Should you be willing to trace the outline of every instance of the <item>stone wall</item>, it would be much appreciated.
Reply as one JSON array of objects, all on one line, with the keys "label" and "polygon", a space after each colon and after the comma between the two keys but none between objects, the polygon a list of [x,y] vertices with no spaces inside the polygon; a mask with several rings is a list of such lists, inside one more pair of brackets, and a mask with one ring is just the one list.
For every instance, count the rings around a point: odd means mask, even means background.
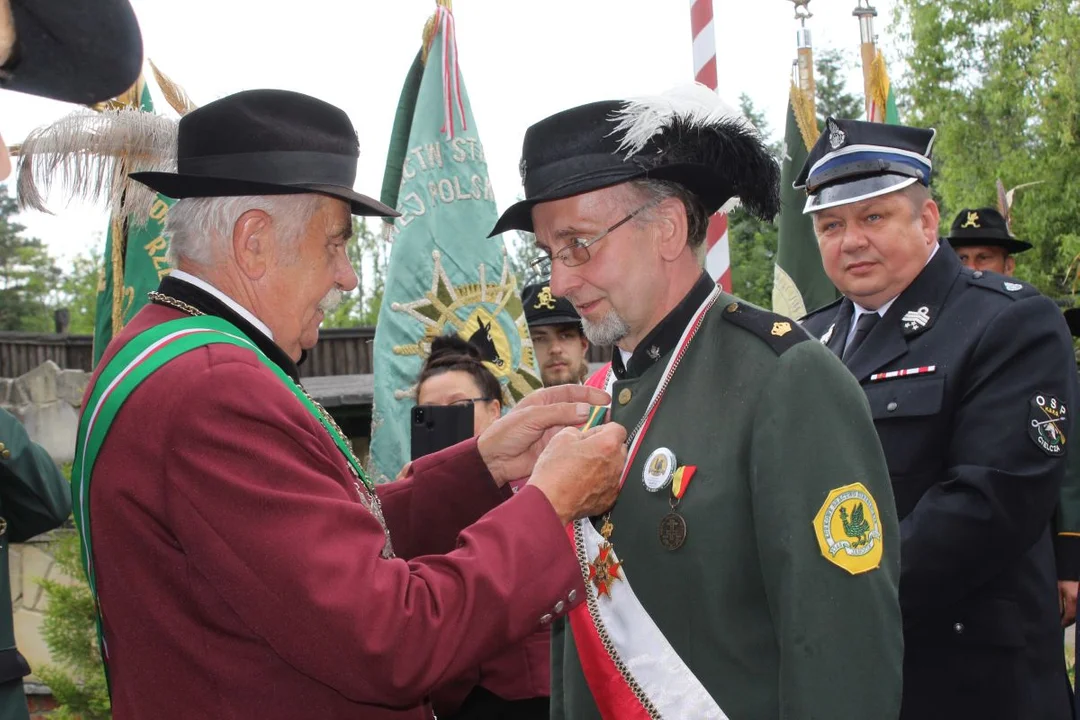
[{"label": "stone wall", "polygon": [[[75,580],[64,574],[55,563],[49,545],[61,533],[74,533],[73,529],[61,529],[33,538],[25,543],[9,545],[9,565],[13,620],[16,645],[26,658],[32,670],[53,662],[47,646],[41,634],[41,627],[49,599],[37,581],[43,579],[55,580],[63,584],[74,584]],[[38,680],[35,672],[27,680],[32,683]]]},{"label": "stone wall", "polygon": [[0,379],[0,406],[12,413],[23,424],[31,438],[46,449],[57,463],[70,462],[73,458],[79,417],[78,412],[90,375],[80,370],[63,370],[52,361],[47,361],[16,379]]}]

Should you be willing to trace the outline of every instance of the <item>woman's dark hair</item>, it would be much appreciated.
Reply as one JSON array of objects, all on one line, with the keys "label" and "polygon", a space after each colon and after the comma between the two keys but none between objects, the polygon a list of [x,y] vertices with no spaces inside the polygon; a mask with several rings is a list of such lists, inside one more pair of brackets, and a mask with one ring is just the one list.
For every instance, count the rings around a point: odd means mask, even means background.
[{"label": "woman's dark hair", "polygon": [[483,363],[480,351],[477,347],[456,335],[445,335],[434,338],[431,345],[431,351],[421,370],[417,385],[418,389],[429,378],[451,371],[467,372],[474,380],[485,398],[501,401],[502,395],[500,383],[494,375]]}]

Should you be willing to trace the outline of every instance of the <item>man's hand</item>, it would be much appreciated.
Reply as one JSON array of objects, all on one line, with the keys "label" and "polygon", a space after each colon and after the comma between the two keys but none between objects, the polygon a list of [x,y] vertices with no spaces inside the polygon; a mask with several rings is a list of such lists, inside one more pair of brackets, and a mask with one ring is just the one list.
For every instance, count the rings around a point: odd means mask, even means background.
[{"label": "man's hand", "polygon": [[529,476],[539,456],[553,436],[563,428],[581,425],[587,420],[592,405],[607,405],[611,396],[600,390],[583,386],[565,385],[536,391],[527,396],[509,413],[494,423],[481,434],[477,441],[478,450],[497,485],[501,487],[508,481]]},{"label": "man's hand", "polygon": [[529,483],[544,492],[564,525],[579,518],[598,514],[610,508],[614,503],[619,491],[619,481],[627,456],[625,427],[614,423],[610,423],[582,432],[573,428],[564,429],[553,438],[536,463]]},{"label": "man's hand", "polygon": [[1073,624],[1076,618],[1078,590],[1080,590],[1080,582],[1076,581],[1058,581],[1059,599],[1059,605],[1061,613],[1061,622],[1063,628]]}]

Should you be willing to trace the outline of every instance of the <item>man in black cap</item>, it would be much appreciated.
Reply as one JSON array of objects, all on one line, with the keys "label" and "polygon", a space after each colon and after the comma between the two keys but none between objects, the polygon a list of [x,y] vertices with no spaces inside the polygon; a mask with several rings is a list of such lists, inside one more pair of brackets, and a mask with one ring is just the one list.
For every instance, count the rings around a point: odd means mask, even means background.
[{"label": "man in black cap", "polygon": [[[134,83],[142,63],[142,44],[136,19],[127,0],[0,0],[0,88],[69,102],[94,103],[118,95]],[[6,603],[0,610],[0,720],[26,720],[29,716],[22,678],[32,670],[16,647],[10,604],[8,553],[10,542],[21,542],[60,526],[71,514],[70,485],[44,448],[32,442],[24,428],[12,414],[0,409],[0,602]],[[11,169],[8,151],[0,137],[0,182],[7,178]]]},{"label": "man in black cap", "polygon": [[549,284],[545,282],[526,286],[522,294],[522,302],[544,387],[550,387],[566,384],[580,384],[588,373],[587,355],[589,344],[582,327],[580,317],[570,302],[564,298],[557,298],[552,295]]},{"label": "man in black cap", "polygon": [[[1013,236],[1006,219],[995,208],[962,209],[954,220],[947,240],[966,268],[1012,277],[1015,269],[1014,255],[1031,249],[1032,245]],[[1080,575],[1080,454],[1074,454],[1070,460],[1070,467],[1062,486],[1060,504],[1055,514],[1054,529],[1054,545],[1062,626],[1067,627],[1075,621]]]},{"label": "man in black cap", "polygon": [[[233,94],[186,114],[178,123],[177,172],[138,172],[131,177],[177,200],[165,224],[175,269],[103,354],[84,401],[73,475],[76,522],[84,542],[84,559],[95,594],[115,720],[229,717],[431,719],[430,691],[540,628],[580,601],[584,589],[564,527],[613,501],[625,432],[615,425],[584,434],[570,427],[547,441],[559,427],[583,423],[590,403],[608,401],[601,391],[572,387],[537,391],[478,438],[413,462],[411,478],[375,489],[335,422],[300,386],[296,362],[316,341],[323,314],[358,282],[345,250],[354,214],[385,216],[395,211],[353,190],[358,154],[356,133],[344,111],[309,96],[274,89]],[[506,482],[532,476],[512,498]]]},{"label": "man in black cap", "polygon": [[1078,387],[1071,340],[1058,308],[1029,286],[994,273],[966,269],[945,242],[938,242],[939,211],[929,192],[934,130],[830,119],[795,184],[808,192],[805,212],[812,213],[824,268],[844,298],[809,315],[802,325],[843,361],[864,388],[888,463],[900,519],[902,571],[900,589],[905,639],[903,718],[915,720],[1035,718],[1057,720],[1070,717],[1050,526],[1064,475]]},{"label": "man in black cap", "polygon": [[587,580],[587,604],[554,624],[552,644],[552,718],[574,720],[602,718],[895,718],[899,710],[902,648],[897,588],[898,534],[884,462],[861,391],[839,362],[790,321],[722,293],[697,260],[710,215],[736,196],[754,214],[769,219],[778,211],[778,167],[757,133],[700,84],[652,98],[592,103],[558,113],[527,129],[521,164],[526,199],[506,210],[492,233],[513,229],[534,231],[540,256],[536,263],[554,295],[573,302],[590,342],[616,345],[610,381],[611,419],[632,429],[619,501],[600,517],[578,521],[572,529],[582,574]]},{"label": "man in black cap", "polygon": [[986,207],[961,210],[952,224],[950,235],[946,238],[964,265],[971,270],[989,271],[1012,277],[1015,269],[1014,255],[1031,249],[1031,244],[1013,237],[1004,218],[996,209]]}]

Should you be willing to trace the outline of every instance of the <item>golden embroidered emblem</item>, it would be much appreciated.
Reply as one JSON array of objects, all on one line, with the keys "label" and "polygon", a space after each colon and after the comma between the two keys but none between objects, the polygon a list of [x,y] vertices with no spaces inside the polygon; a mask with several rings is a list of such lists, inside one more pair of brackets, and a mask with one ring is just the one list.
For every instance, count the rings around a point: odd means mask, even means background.
[{"label": "golden embroidered emblem", "polygon": [[869,572],[879,567],[883,553],[882,529],[876,503],[868,489],[859,482],[832,490],[814,519],[813,527],[822,555],[829,561],[853,575]]},{"label": "golden embroidered emblem", "polygon": [[545,286],[538,295],[537,302],[534,304],[533,309],[541,309],[554,310],[556,307],[556,303],[549,286]]},{"label": "golden embroidered emblem", "polygon": [[959,227],[964,228],[973,228],[977,229],[981,228],[979,216],[977,212],[968,212],[966,222]]},{"label": "golden embroidered emblem", "polygon": [[782,337],[791,332],[792,328],[791,324],[788,322],[777,322],[773,324],[771,332],[772,336]]}]

